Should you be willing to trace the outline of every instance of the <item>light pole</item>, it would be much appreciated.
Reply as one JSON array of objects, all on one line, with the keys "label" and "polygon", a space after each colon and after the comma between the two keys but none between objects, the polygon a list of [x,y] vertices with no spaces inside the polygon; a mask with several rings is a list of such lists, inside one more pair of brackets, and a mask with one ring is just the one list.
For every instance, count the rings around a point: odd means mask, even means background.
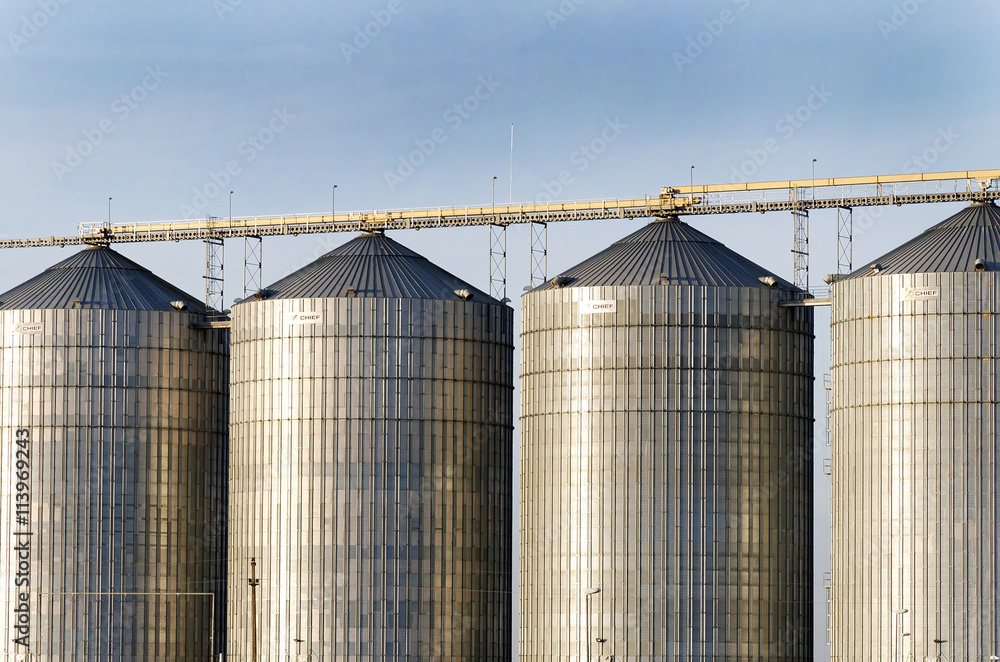
[{"label": "light pole", "polygon": [[[301,643],[305,643],[305,639],[296,638],[292,640],[297,644],[297,657],[301,660]],[[313,653],[310,646],[307,645],[307,660],[312,660]]]},{"label": "light pole", "polygon": [[497,176],[493,176],[492,181],[492,206],[494,209],[494,216],[495,214],[495,185],[497,178]]},{"label": "light pole", "polygon": [[942,659],[943,655],[941,648],[941,644],[945,643],[948,641],[935,638],[934,643],[938,645],[938,652],[936,658],[939,662]]},{"label": "light pole", "polygon": [[257,578],[255,573],[256,563],[255,558],[251,558],[251,575],[248,581],[251,593],[251,622],[252,626],[251,633],[252,640],[251,644],[252,648],[252,653],[251,662],[258,662],[257,651],[257,630],[256,589],[260,583],[260,579]]},{"label": "light pole", "polygon": [[586,593],[587,621],[587,662],[592,662],[591,647],[592,638],[591,635],[591,615],[590,600],[591,596],[601,592],[601,588],[594,588]]},{"label": "light pole", "polygon": [[908,613],[908,609],[900,608],[894,612],[894,619],[896,620],[894,636],[894,646],[896,649],[892,657],[902,659],[901,652],[901,642],[900,633],[902,629],[902,615]]},{"label": "light pole", "polygon": [[112,197],[108,197],[108,223],[110,227],[111,221],[111,205]]},{"label": "light pole", "polygon": [[332,211],[331,219],[331,223],[335,223],[335,192],[338,185],[333,185],[332,190],[332,200],[331,213]]},{"label": "light pole", "polygon": [[815,165],[818,159],[813,158],[812,161],[812,199],[815,200]]},{"label": "light pole", "polygon": [[231,225],[232,217],[232,198],[234,191],[231,190],[229,193],[229,219]]},{"label": "light pole", "polygon": [[690,185],[692,190],[691,194],[693,198],[693,171],[695,167],[696,166],[692,165],[690,167]]}]

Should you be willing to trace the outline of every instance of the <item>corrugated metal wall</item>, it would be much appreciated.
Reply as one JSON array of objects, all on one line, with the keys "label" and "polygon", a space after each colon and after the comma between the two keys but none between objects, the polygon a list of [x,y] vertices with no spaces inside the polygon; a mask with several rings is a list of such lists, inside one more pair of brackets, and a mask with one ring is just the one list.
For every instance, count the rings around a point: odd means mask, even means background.
[{"label": "corrugated metal wall", "polygon": [[[811,310],[778,307],[790,292],[758,287],[642,286],[624,287],[573,287],[532,292],[523,296],[522,369],[521,660],[585,659],[589,638],[593,656],[632,660],[812,660],[812,523],[813,331]],[[589,620],[587,590],[602,589],[589,598]]]},{"label": "corrugated metal wall", "polygon": [[[26,561],[29,594],[31,658],[55,662],[207,659],[223,649],[225,544],[225,493],[228,385],[228,333],[189,328],[191,314],[174,312],[85,309],[66,310],[0,311],[0,558],[0,593],[4,606],[0,629],[4,650],[27,652],[10,646],[21,633],[14,631],[19,559],[15,544],[29,544]],[[18,509],[20,493],[29,494],[27,512]],[[214,636],[211,620],[213,599],[205,593],[214,593],[216,625]]]},{"label": "corrugated metal wall", "polygon": [[996,459],[998,425],[997,346],[1000,305],[996,272],[973,272],[855,277],[833,287],[833,587],[831,595],[832,660],[937,660],[939,652],[948,660],[985,660],[1000,653],[1000,577],[998,573],[998,474]]},{"label": "corrugated metal wall", "polygon": [[261,660],[284,660],[312,653],[313,659],[510,660],[513,333],[511,309],[504,305],[461,300],[346,298],[268,300],[233,307],[233,413],[230,498],[230,656],[250,660],[252,625],[248,584],[251,557],[257,562],[258,645]]}]

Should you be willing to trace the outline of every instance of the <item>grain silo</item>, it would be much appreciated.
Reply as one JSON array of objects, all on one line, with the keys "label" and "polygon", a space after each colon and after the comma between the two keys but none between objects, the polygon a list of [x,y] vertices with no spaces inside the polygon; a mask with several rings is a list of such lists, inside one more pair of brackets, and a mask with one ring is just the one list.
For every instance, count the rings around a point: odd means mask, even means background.
[{"label": "grain silo", "polygon": [[[513,338],[512,310],[384,235],[366,232],[234,307],[230,511],[230,656],[250,660],[256,647],[260,661],[299,659],[509,661],[510,654]],[[249,587],[251,572],[259,585]]]},{"label": "grain silo", "polygon": [[832,337],[833,347],[833,529],[831,611],[832,660],[989,660],[1000,653],[1000,610],[998,564],[998,504],[997,435],[1000,424],[997,383],[1000,295],[996,270],[1000,267],[1000,210],[992,204],[974,204],[833,285]]},{"label": "grain silo", "polygon": [[813,316],[810,308],[781,306],[797,297],[794,287],[672,216],[655,221],[523,296],[522,374],[521,659],[730,660],[810,660],[812,656],[812,538]]},{"label": "grain silo", "polygon": [[228,333],[204,328],[204,308],[199,302],[107,247],[89,247],[0,296],[0,500],[0,650],[11,659],[59,661],[207,660],[223,650],[225,566],[225,491],[228,390]]}]

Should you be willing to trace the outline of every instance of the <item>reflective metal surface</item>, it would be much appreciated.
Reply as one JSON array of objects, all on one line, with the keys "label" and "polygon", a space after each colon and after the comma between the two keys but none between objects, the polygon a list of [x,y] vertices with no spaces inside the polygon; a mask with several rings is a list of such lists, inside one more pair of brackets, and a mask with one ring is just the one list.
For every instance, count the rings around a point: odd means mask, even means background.
[{"label": "reflective metal surface", "polygon": [[233,307],[232,439],[230,472],[229,653],[233,659],[250,660],[253,627],[249,578],[251,557],[256,559],[257,646],[262,660],[510,660],[513,330],[511,308],[501,304],[464,301],[452,294],[453,300],[390,298],[385,297],[280,299],[244,303]]},{"label": "reflective metal surface", "polygon": [[[996,463],[998,425],[997,346],[1000,299],[995,271],[854,277],[833,285],[833,579],[831,593],[831,651],[833,660],[988,660],[1000,650],[1000,610],[998,564],[998,472]],[[989,247],[979,242],[970,253],[995,265],[996,251],[979,252]]]},{"label": "reflective metal surface", "polygon": [[[521,660],[584,660],[588,654],[618,660],[810,660],[812,656],[812,537],[813,317],[810,309],[778,307],[790,293],[764,287],[717,287],[646,284],[639,286],[569,287],[531,291],[522,298],[522,373]],[[701,261],[699,273],[717,269]]]},{"label": "reflective metal surface", "polygon": [[[29,660],[51,662],[177,660],[206,660],[223,649],[228,347],[227,332],[190,329],[191,314],[175,311],[80,309],[76,310],[0,310],[0,657],[30,654]],[[16,645],[18,616],[14,610],[26,601],[29,649]]]}]

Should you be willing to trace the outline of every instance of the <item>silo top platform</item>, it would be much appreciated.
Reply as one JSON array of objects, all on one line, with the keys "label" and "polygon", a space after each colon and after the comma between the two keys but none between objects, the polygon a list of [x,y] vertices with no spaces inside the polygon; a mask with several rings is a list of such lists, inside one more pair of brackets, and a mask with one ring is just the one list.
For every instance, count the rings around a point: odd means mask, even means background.
[{"label": "silo top platform", "polygon": [[[365,232],[299,270],[263,289],[259,298],[275,299],[326,298],[352,297],[359,298],[393,298],[451,300],[463,298],[477,302],[499,303],[488,295],[436,265],[417,253],[379,232]],[[461,296],[456,292],[465,292],[468,296]]]},{"label": "silo top platform", "polygon": [[[927,230],[903,245],[868,263],[864,267],[853,272],[845,278],[856,278],[874,275],[955,272],[968,272],[980,270],[1000,270],[1000,208],[990,202],[973,204]],[[976,260],[981,260],[980,267],[976,265]]]},{"label": "silo top platform", "polygon": [[108,247],[91,246],[60,262],[22,284],[0,295],[0,310],[97,309],[171,311],[176,310],[175,302],[180,302],[194,313],[205,313],[204,304],[151,272]]},{"label": "silo top platform", "polygon": [[761,278],[773,278],[775,287],[788,290],[796,290],[792,284],[730,249],[721,243],[681,221],[675,215],[654,221],[620,240],[601,252],[532,290],[537,291],[559,287],[668,285],[768,287]]}]

